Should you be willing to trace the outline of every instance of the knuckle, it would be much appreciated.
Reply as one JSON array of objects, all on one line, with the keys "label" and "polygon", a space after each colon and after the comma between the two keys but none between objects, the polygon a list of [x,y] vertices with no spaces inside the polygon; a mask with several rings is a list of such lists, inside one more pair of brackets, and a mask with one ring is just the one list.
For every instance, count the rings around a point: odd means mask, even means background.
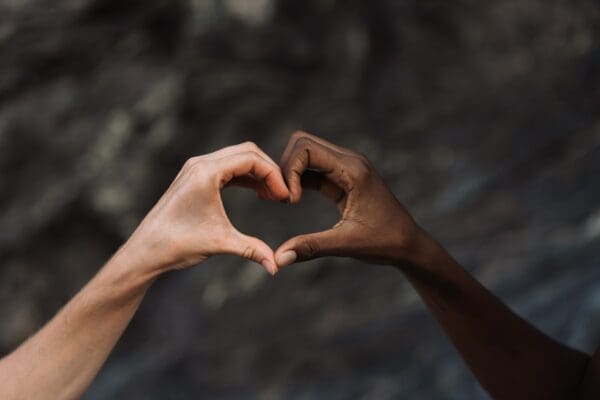
[{"label": "knuckle", "polygon": [[191,168],[194,164],[196,162],[196,158],[194,157],[190,157],[192,158],[188,158],[184,163],[182,168],[184,169]]},{"label": "knuckle", "polygon": [[313,143],[311,139],[305,136],[301,136],[296,142],[296,148],[299,150],[303,150],[311,147],[312,143]]},{"label": "knuckle", "polygon": [[359,159],[361,163],[370,167],[370,161],[368,157],[363,153],[361,152],[357,152],[359,153],[356,153],[357,158]]},{"label": "knuckle", "polygon": [[367,168],[361,167],[362,168],[358,168],[355,172],[355,179],[360,182],[365,181],[369,179],[371,175],[371,171]]},{"label": "knuckle", "polygon": [[352,178],[358,181],[363,181],[369,179],[372,173],[372,168],[368,159],[360,157],[362,158],[358,158],[356,163],[354,163],[352,169],[350,170],[350,174]]},{"label": "knuckle", "polygon": [[317,241],[312,238],[308,238],[304,241],[303,250],[304,255],[303,253],[304,258],[309,259],[311,259],[317,257],[319,252],[319,246]]},{"label": "knuckle", "polygon": [[202,167],[202,163],[199,158],[191,158],[186,161],[184,165],[183,170],[185,174],[190,176],[195,177],[201,174],[202,173],[206,173],[206,169]]},{"label": "knuckle", "polygon": [[297,130],[291,134],[291,138],[294,139],[298,139],[307,135],[306,132],[299,130]]},{"label": "knuckle", "polygon": [[260,160],[262,159],[260,155],[257,151],[253,150],[247,150],[240,154],[244,157],[254,160]]},{"label": "knuckle", "polygon": [[215,167],[210,163],[203,163],[198,161],[190,165],[189,173],[195,182],[199,182],[203,179],[206,179],[207,177],[215,175]]},{"label": "knuckle", "polygon": [[248,246],[245,247],[242,253],[242,257],[246,258],[247,259],[255,259],[256,253],[256,249],[253,247],[248,245]]},{"label": "knuckle", "polygon": [[187,183],[193,186],[191,187],[199,187],[202,185],[203,179],[202,181],[202,176],[199,171],[197,167],[195,167],[190,171],[190,175],[191,179]]},{"label": "knuckle", "polygon": [[189,170],[193,173],[198,173],[200,169],[200,163],[196,160],[192,161],[194,162],[190,162],[189,166]]},{"label": "knuckle", "polygon": [[254,151],[258,151],[259,147],[258,146],[255,142],[251,141],[247,141],[243,143],[242,146],[248,149],[250,149]]}]

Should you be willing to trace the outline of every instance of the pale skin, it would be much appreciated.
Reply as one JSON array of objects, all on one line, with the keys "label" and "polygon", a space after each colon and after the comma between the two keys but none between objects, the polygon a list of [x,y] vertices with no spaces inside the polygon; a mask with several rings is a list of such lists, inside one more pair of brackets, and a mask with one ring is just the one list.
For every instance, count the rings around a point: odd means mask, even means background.
[{"label": "pale skin", "polygon": [[289,193],[278,166],[254,144],[246,143],[188,160],[169,188],[130,238],[88,284],[43,328],[0,362],[0,398],[6,400],[23,400],[42,399],[65,400],[78,399],[91,383],[140,304],[145,294],[157,276],[170,270],[188,268],[218,254],[235,254],[260,263],[272,274],[277,272],[272,249],[259,239],[247,236],[237,231],[228,220],[220,196],[221,189],[230,184],[255,188],[260,197],[280,201],[289,198]]},{"label": "pale skin", "polygon": [[[364,261],[395,266],[414,287],[480,383],[496,399],[600,399],[600,354],[590,356],[556,342],[515,314],[473,278],[434,240],[414,221],[364,156],[303,132],[296,132],[291,138],[278,166],[254,144],[247,143],[188,160],[169,188],[126,243],[85,287],[42,329],[0,362],[0,399],[78,399],[90,384],[126,327],[155,278],[169,270],[189,268],[216,254],[236,254],[260,263],[272,274],[292,263],[327,256],[353,257]],[[219,191],[228,184],[253,188],[261,198],[296,203],[301,200],[303,188],[315,189],[336,204],[341,214],[340,220],[331,230],[299,236],[286,241],[274,252],[261,240],[241,234],[230,224],[223,207]]]}]

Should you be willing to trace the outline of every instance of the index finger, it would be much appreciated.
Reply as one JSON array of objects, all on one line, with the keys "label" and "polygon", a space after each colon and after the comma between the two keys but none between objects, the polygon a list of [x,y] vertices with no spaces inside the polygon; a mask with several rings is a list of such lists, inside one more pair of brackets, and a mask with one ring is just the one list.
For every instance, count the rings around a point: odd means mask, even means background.
[{"label": "index finger", "polygon": [[220,174],[219,177],[219,184],[221,188],[235,178],[247,176],[252,176],[258,181],[264,181],[265,185],[277,200],[284,200],[288,198],[289,192],[282,175],[281,170],[278,166],[266,160],[256,153],[251,151],[238,153],[215,160],[219,165]]},{"label": "index finger", "polygon": [[284,164],[288,161],[293,148],[298,140],[302,138],[306,138],[318,143],[335,151],[342,154],[353,154],[352,150],[336,145],[324,139],[314,135],[308,133],[303,131],[297,131],[292,134],[288,143],[284,151],[280,160],[280,164]]},{"label": "index finger", "polygon": [[300,199],[302,192],[301,178],[305,171],[310,169],[317,170],[323,173],[326,178],[344,190],[348,190],[349,184],[344,173],[344,167],[346,155],[315,141],[309,137],[301,137],[295,141],[290,149],[288,158],[282,165],[282,171],[290,192],[290,203],[297,203]]}]

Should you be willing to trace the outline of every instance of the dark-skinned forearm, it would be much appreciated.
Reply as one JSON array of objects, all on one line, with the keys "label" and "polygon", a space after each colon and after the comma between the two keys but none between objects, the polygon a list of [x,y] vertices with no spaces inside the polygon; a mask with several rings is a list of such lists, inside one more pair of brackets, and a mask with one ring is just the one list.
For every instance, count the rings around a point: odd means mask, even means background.
[{"label": "dark-skinned forearm", "polygon": [[[324,256],[345,256],[373,262],[397,265],[416,289],[484,387],[497,399],[573,399],[578,397],[586,372],[590,357],[556,342],[516,315],[465,271],[437,244],[421,230],[389,189],[372,164],[364,155],[303,132],[296,132],[291,138],[282,156],[280,165],[290,191],[290,200],[293,205],[300,200],[304,186],[318,191],[337,205],[341,215],[340,220],[329,230],[298,236],[283,243],[275,253],[280,267]],[[308,171],[318,172],[309,179]]]},{"label": "dark-skinned forearm", "polygon": [[581,386],[589,360],[589,356],[561,344],[550,338],[513,312],[468,273],[438,244],[423,232],[411,263],[402,263],[398,267],[417,291],[434,317],[438,321],[478,380],[495,399],[545,399],[577,399],[581,393]]}]

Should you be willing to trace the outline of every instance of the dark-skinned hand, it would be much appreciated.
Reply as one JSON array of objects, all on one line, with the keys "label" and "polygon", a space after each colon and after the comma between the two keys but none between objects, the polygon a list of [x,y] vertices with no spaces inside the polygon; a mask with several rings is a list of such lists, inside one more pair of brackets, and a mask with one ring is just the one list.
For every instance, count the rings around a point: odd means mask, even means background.
[{"label": "dark-skinned hand", "polygon": [[362,154],[333,144],[321,138],[302,132],[296,132],[291,137],[281,159],[280,166],[290,192],[290,201],[293,205],[301,200],[303,189],[311,189],[319,191],[324,197],[336,204],[341,216],[339,222],[329,230],[297,236],[283,243],[274,254],[279,267],[324,256],[335,256],[350,257],[382,264],[395,264],[412,261],[418,241],[422,231],[389,189],[368,159]]}]

